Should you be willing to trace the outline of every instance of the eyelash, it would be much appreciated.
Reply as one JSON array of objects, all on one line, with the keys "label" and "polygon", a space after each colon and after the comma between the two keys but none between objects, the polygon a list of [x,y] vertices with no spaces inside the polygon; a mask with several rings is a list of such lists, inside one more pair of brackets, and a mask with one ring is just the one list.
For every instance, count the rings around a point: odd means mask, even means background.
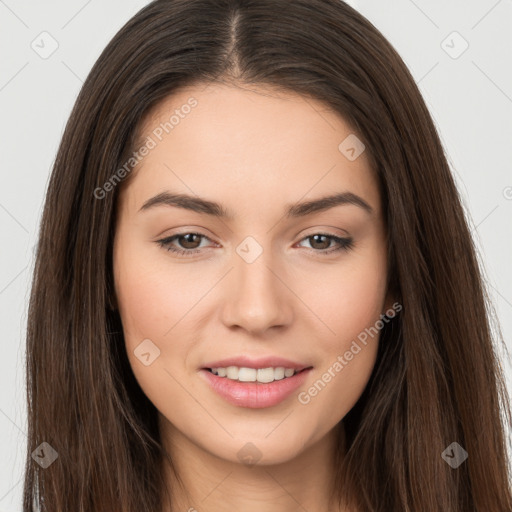
[{"label": "eyelash", "polygon": [[[164,249],[171,252],[188,257],[201,251],[201,249],[191,249],[187,250],[183,249],[178,249],[172,246],[171,243],[178,238],[188,235],[195,235],[206,239],[212,241],[211,239],[201,233],[191,232],[184,232],[186,233],[181,233],[156,241]],[[301,241],[311,238],[317,235],[323,236],[334,241],[339,244],[339,247],[320,250],[311,249],[313,252],[325,255],[340,251],[348,251],[354,248],[353,238],[344,238],[324,233],[314,233],[303,238]]]}]

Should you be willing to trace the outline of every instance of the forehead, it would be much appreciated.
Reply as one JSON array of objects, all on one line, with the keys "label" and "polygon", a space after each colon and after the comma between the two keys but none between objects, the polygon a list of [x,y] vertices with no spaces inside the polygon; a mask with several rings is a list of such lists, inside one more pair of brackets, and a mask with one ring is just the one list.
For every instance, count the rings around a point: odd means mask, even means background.
[{"label": "forehead", "polygon": [[[360,139],[348,123],[323,102],[291,92],[285,92],[263,86],[233,86],[213,84],[200,84],[183,88],[171,95],[151,109],[141,124],[138,134],[139,145],[146,143],[151,148],[136,167],[134,176],[128,187],[137,198],[139,205],[148,197],[167,189],[206,196],[214,196],[220,201],[248,195],[259,198],[259,207],[263,207],[262,198],[286,203],[347,190],[363,196],[377,211],[380,205],[376,181],[365,150],[354,159],[347,158],[346,149]],[[241,201],[240,206],[249,208],[257,205]]]}]

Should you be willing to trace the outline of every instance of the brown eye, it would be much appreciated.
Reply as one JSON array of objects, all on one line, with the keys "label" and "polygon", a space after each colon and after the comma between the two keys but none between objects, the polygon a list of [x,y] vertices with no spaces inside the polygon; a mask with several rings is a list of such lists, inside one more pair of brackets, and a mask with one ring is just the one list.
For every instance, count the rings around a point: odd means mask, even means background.
[{"label": "brown eye", "polygon": [[[322,254],[330,254],[330,253],[342,250],[348,250],[353,248],[353,238],[343,238],[332,235],[322,233],[318,233],[313,235],[308,236],[303,239],[309,241],[311,248],[316,252]],[[335,241],[335,246],[330,245]]]},{"label": "brown eye", "polygon": [[156,241],[160,246],[171,252],[187,256],[201,251],[200,244],[203,239],[212,241],[207,237],[199,233],[181,233]]},{"label": "brown eye", "polygon": [[176,240],[178,241],[181,247],[188,249],[194,249],[198,247],[202,236],[195,233],[188,233],[183,235],[179,235]]},{"label": "brown eye", "polygon": [[[309,240],[313,240],[313,242],[310,242],[311,246],[316,249],[326,249],[330,247],[331,241],[328,236],[319,234],[317,234],[312,236],[308,237]],[[325,239],[322,242],[321,238]]]}]

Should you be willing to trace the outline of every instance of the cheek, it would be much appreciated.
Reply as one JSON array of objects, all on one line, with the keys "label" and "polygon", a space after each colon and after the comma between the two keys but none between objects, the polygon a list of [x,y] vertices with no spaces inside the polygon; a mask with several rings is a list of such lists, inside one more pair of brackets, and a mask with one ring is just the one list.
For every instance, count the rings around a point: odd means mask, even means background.
[{"label": "cheek", "polygon": [[[300,295],[315,313],[323,326],[324,338],[327,344],[343,350],[345,344],[359,335],[363,330],[376,322],[383,312],[386,288],[385,258],[381,256],[381,251],[376,250],[373,254],[369,251],[361,256],[350,261],[342,262],[338,265],[332,265],[328,271],[321,267],[316,274],[310,272],[300,279],[298,289]],[[316,283],[312,288],[311,283]]]},{"label": "cheek", "polygon": [[383,323],[381,318],[386,290],[385,258],[383,252],[376,249],[375,251],[368,251],[365,257],[353,260],[350,265],[333,266],[328,280],[323,279],[324,285],[315,287],[309,296],[324,326],[328,326],[320,342],[323,353],[321,365],[317,369],[310,385],[298,400],[314,416],[321,417],[326,424],[334,424],[350,410],[360,397],[370,377],[375,364],[380,334]]},{"label": "cheek", "polygon": [[[362,394],[374,368],[378,348],[380,331],[375,328],[381,313],[376,313],[380,297],[369,298],[366,292],[359,297],[355,294],[351,294],[351,300],[343,309],[338,306],[336,315],[329,319],[331,328],[336,332],[336,336],[324,337],[321,342],[323,354],[321,364],[316,368],[308,385],[297,398],[306,413],[306,417],[313,418],[318,425],[334,426],[350,411]],[[368,302],[376,307],[361,307],[360,304]]]},{"label": "cheek", "polygon": [[[165,410],[173,403],[182,403],[186,398],[183,389],[179,384],[185,377],[185,363],[191,346],[183,334],[182,326],[186,324],[186,314],[192,305],[187,305],[193,297],[200,297],[199,290],[194,291],[194,286],[188,286],[187,280],[178,273],[171,275],[163,269],[149,263],[155,259],[133,253],[127,258],[127,250],[115,260],[115,268],[117,301],[122,322],[127,355],[135,377],[143,391],[158,410]],[[145,353],[149,353],[149,364],[145,365],[141,356]]]},{"label": "cheek", "polygon": [[374,366],[378,341],[376,339],[373,344],[365,347],[359,344],[359,348],[353,345],[349,353],[355,352],[349,362],[345,356],[346,351],[333,355],[325,365],[319,368],[310,382],[308,387],[304,388],[297,397],[302,416],[305,423],[311,423],[313,427],[323,432],[329,430],[345,417],[360,398],[371,375]]},{"label": "cheek", "polygon": [[157,340],[165,344],[165,340],[171,339],[180,328],[180,322],[185,319],[187,313],[204,293],[205,286],[197,276],[191,276],[184,268],[174,272],[170,272],[170,267],[159,261],[155,261],[154,254],[133,254],[129,257],[123,255],[118,257],[116,263],[116,292],[127,343],[133,343],[146,338]]}]

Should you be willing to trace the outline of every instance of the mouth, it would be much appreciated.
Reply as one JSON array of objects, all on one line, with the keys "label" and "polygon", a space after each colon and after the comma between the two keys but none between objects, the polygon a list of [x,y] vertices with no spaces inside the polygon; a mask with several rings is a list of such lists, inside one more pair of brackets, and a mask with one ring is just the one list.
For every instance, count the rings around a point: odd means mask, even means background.
[{"label": "mouth", "polygon": [[266,384],[281,380],[287,379],[312,368],[311,366],[298,369],[281,367],[253,368],[245,367],[229,366],[227,367],[203,368],[203,369],[218,377],[242,383],[253,383]]},{"label": "mouth", "polygon": [[284,375],[286,369],[282,367],[271,368],[264,368],[212,367],[202,368],[199,374],[216,394],[232,405],[254,409],[258,409],[276,406],[292,395],[297,389],[305,383],[313,367],[298,369],[300,370],[288,368],[288,377]]}]

